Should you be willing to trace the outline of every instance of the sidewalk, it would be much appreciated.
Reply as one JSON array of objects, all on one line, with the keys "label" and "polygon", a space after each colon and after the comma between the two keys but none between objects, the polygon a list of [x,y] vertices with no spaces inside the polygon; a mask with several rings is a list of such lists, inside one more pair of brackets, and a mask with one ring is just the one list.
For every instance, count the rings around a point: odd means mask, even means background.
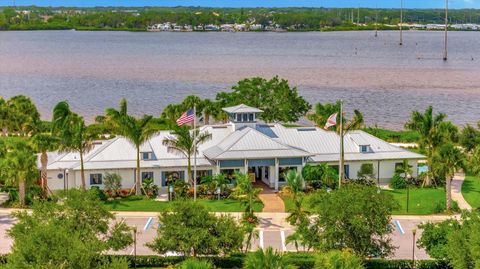
[{"label": "sidewalk", "polygon": [[472,210],[472,208],[464,198],[461,191],[463,183],[465,179],[465,174],[461,173],[456,173],[454,179],[452,182],[452,200],[457,202],[458,205],[461,210]]},{"label": "sidewalk", "polygon": [[260,200],[261,200],[264,205],[263,212],[280,213],[284,213],[285,211],[285,206],[283,201],[274,190],[273,190],[264,184],[262,183],[256,183],[255,186],[256,187],[262,188],[263,190],[259,195]]}]

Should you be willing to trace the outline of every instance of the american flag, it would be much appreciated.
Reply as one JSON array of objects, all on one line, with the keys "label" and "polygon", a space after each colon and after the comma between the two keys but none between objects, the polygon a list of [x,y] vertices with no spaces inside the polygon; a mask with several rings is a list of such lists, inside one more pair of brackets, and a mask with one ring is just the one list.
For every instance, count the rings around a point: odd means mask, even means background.
[{"label": "american flag", "polygon": [[194,121],[195,117],[194,109],[191,109],[186,112],[184,112],[181,116],[181,117],[176,120],[177,125],[179,126],[183,125],[187,123],[191,123]]},{"label": "american flag", "polygon": [[324,129],[328,129],[329,128],[336,125],[337,123],[336,121],[338,113],[335,113],[333,114],[328,118],[326,123]]}]

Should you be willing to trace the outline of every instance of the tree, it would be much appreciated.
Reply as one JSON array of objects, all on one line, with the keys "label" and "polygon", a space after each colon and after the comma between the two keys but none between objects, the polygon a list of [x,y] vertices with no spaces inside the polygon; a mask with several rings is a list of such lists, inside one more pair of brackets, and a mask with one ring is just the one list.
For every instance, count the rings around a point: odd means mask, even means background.
[{"label": "tree", "polygon": [[37,157],[25,141],[20,140],[7,144],[5,158],[3,161],[4,176],[9,184],[14,184],[18,185],[19,191],[19,198],[20,206],[23,207],[26,205],[26,187],[28,183],[36,179],[38,174],[37,165]]},{"label": "tree", "polygon": [[171,136],[165,137],[162,143],[167,147],[167,151],[183,155],[187,158],[187,171],[189,182],[193,186],[195,178],[193,180],[191,165],[191,158],[196,152],[198,155],[198,146],[202,144],[211,139],[211,134],[207,132],[201,132],[197,129],[190,132],[189,128],[185,126],[179,126],[181,127],[176,127]]},{"label": "tree", "polygon": [[27,212],[17,212],[13,214],[17,221],[7,233],[14,241],[11,252],[8,257],[7,268],[71,268],[75,269],[94,268],[127,268],[124,262],[115,261],[114,265],[119,267],[114,267],[102,254],[108,251],[122,249],[133,243],[131,229],[123,222],[112,223],[114,216],[101,205],[98,199],[93,193],[76,190],[71,190],[68,194],[68,198],[64,199],[63,203],[51,202],[36,203],[31,214]]},{"label": "tree", "polygon": [[290,170],[283,175],[287,183],[287,185],[283,188],[283,192],[288,195],[290,195],[292,199],[294,204],[293,208],[289,210],[290,215],[287,217],[287,221],[292,225],[297,225],[306,218],[308,217],[308,213],[304,211],[302,204],[303,202],[303,192],[305,185],[305,183],[301,173],[294,170]]},{"label": "tree", "polygon": [[347,184],[343,188],[330,192],[320,191],[309,200],[312,210],[312,214],[317,215],[313,220],[312,226],[316,226],[320,244],[314,247],[323,250],[328,250],[349,248],[357,255],[364,257],[371,255],[386,256],[392,252],[393,248],[389,235],[392,231],[391,220],[391,214],[394,209],[398,208],[398,204],[389,193],[379,192],[377,188],[354,184]]},{"label": "tree", "polygon": [[469,166],[469,171],[475,175],[480,177],[480,146],[477,146],[472,153],[471,157],[470,155]]},{"label": "tree", "polygon": [[225,215],[218,217],[209,211],[203,206],[190,200],[176,201],[170,210],[160,213],[158,222],[163,224],[158,228],[156,237],[153,242],[147,244],[148,247],[160,254],[164,254],[169,251],[178,252],[185,256],[212,255],[226,255],[241,249],[244,236],[243,229],[237,224],[233,218]]},{"label": "tree", "polygon": [[369,163],[362,163],[357,173],[357,178],[360,180],[370,181],[374,179],[375,178],[375,174],[373,166],[373,164]]},{"label": "tree", "polygon": [[362,269],[364,268],[362,260],[351,253],[350,251],[346,250],[341,251],[337,250],[333,250],[326,253],[319,254],[316,259],[315,266],[316,268],[329,269],[338,269],[342,268],[355,269]]},{"label": "tree", "polygon": [[438,223],[427,223],[419,226],[424,230],[421,237],[418,242],[419,247],[425,248],[427,253],[432,257],[439,260],[446,260],[453,269],[474,269],[480,267],[480,258],[478,250],[480,247],[480,212],[463,212],[460,220],[451,219]]},{"label": "tree", "polygon": [[[468,152],[469,152],[473,151],[478,144],[480,144],[480,130],[476,129],[472,126],[468,124],[462,129],[462,130],[459,137],[459,142],[462,147]],[[478,128],[480,128],[480,122],[478,122]]]},{"label": "tree", "polygon": [[6,110],[7,114],[6,123],[7,128],[10,133],[18,133],[23,136],[29,134],[34,131],[38,125],[40,121],[40,115],[35,105],[30,98],[22,95],[18,95],[11,98],[6,102]]},{"label": "tree", "polygon": [[297,268],[292,265],[288,264],[287,260],[279,253],[275,251],[270,247],[265,250],[261,249],[254,252],[247,254],[244,264],[243,268],[246,269],[290,269]]},{"label": "tree", "polygon": [[41,187],[46,196],[49,192],[48,183],[47,170],[48,160],[48,156],[47,152],[53,151],[58,148],[59,138],[55,137],[48,133],[36,133],[32,138],[30,142],[32,147],[35,151],[40,153],[41,173]]},{"label": "tree", "polygon": [[259,77],[250,78],[239,81],[238,84],[232,87],[233,92],[221,92],[217,94],[216,99],[223,106],[229,106],[238,105],[242,103],[251,106],[256,107],[265,111],[258,117],[267,122],[296,122],[311,108],[310,104],[299,95],[296,87],[290,87],[287,80],[281,79],[277,76],[269,80]]},{"label": "tree", "polygon": [[78,153],[80,157],[81,173],[81,188],[85,191],[86,185],[84,166],[84,155],[93,149],[93,142],[97,135],[89,129],[85,123],[83,117],[71,111],[69,104],[65,101],[61,101],[55,106],[53,112],[53,134],[60,138],[59,147],[60,152],[74,152]]},{"label": "tree", "polygon": [[465,157],[462,151],[455,146],[451,143],[447,143],[440,147],[438,153],[434,158],[435,163],[434,166],[440,175],[444,176],[446,180],[446,199],[447,203],[446,207],[447,211],[451,209],[452,200],[451,193],[451,184],[455,175],[455,173],[462,169],[465,169],[466,166],[465,161]]},{"label": "tree", "polygon": [[254,207],[256,203],[260,202],[259,195],[263,189],[254,187],[249,176],[245,174],[237,173],[235,174],[236,186],[230,196],[241,201],[245,206],[245,208],[242,219],[244,229],[247,234],[245,249],[247,252],[251,245],[253,238],[257,235],[255,229],[255,228],[258,223],[258,219],[254,213]]},{"label": "tree", "polygon": [[456,141],[458,131],[454,125],[450,122],[445,122],[446,115],[443,113],[433,114],[433,107],[429,106],[424,113],[416,111],[412,112],[410,120],[405,124],[405,128],[413,131],[417,131],[420,135],[418,142],[420,147],[425,149],[427,153],[427,164],[429,172],[424,182],[425,187],[432,184],[432,177],[435,178],[435,173],[432,169],[432,164],[433,158],[439,146],[449,141]]},{"label": "tree", "polygon": [[[342,105],[340,100],[335,103],[328,103],[324,104],[318,103],[315,105],[315,109],[313,113],[307,114],[307,118],[315,123],[319,127],[323,128],[325,125],[329,117],[335,113],[338,113],[336,119],[339,124],[340,120],[340,109]],[[344,114],[342,118],[343,126],[344,131],[348,131],[362,128],[364,123],[364,119],[363,115],[359,110],[355,109],[353,117],[349,120]],[[330,127],[335,130],[339,133],[340,131],[340,127],[338,123],[337,125]]]},{"label": "tree", "polygon": [[119,110],[115,110],[114,108],[108,108],[106,111],[105,121],[107,124],[115,134],[125,137],[136,149],[136,172],[135,185],[136,195],[141,195],[141,182],[140,151],[140,146],[146,142],[160,131],[166,127],[164,120],[156,119],[149,115],[145,115],[140,118],[136,118],[128,114],[127,101],[123,98],[120,102]]}]

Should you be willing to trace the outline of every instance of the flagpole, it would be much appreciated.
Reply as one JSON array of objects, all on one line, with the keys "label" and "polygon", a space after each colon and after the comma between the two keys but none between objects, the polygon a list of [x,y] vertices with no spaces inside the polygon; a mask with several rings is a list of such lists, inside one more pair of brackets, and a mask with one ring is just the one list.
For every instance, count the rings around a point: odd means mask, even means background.
[{"label": "flagpole", "polygon": [[343,100],[340,100],[340,145],[339,172],[339,189],[341,186],[341,184],[344,177],[343,175],[344,173],[344,143],[343,120]]},{"label": "flagpole", "polygon": [[194,117],[193,130],[194,138],[193,136],[194,142],[193,148],[194,146],[194,179],[193,177],[194,185],[194,201],[196,201],[197,195],[197,168],[196,170],[197,162],[197,147],[196,142],[197,144],[196,137],[196,107],[194,104]]}]

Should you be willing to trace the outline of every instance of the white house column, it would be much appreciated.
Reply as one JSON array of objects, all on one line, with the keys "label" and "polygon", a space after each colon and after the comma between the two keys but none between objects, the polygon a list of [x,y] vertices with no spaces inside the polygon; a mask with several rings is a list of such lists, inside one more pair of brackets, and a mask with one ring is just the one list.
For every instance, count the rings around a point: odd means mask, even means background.
[{"label": "white house column", "polygon": [[278,159],[275,159],[275,171],[274,175],[275,185],[275,191],[278,191],[279,189],[279,163]]},{"label": "white house column", "polygon": [[248,176],[248,161],[246,158],[244,161],[244,174]]},{"label": "white house column", "polygon": [[220,161],[217,161],[216,164],[215,174],[220,174]]}]

